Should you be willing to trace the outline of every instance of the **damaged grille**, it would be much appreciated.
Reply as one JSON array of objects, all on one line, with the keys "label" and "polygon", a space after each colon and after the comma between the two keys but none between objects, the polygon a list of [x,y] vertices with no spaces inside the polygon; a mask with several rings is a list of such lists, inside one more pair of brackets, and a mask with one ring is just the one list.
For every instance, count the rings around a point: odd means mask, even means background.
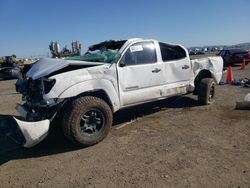
[{"label": "damaged grille", "polygon": [[55,83],[56,82],[55,79],[39,78],[41,79],[33,80],[31,78],[28,80],[26,80],[22,82],[18,87],[17,85],[17,91],[23,94],[23,97],[27,102],[29,104],[32,106],[41,105],[46,105],[46,104],[43,100],[43,95],[49,93],[50,89],[51,90]]},{"label": "damaged grille", "polygon": [[26,100],[30,102],[37,102],[42,100],[43,90],[42,83],[40,79],[38,80],[34,80],[30,79],[28,80],[27,93]]},{"label": "damaged grille", "polygon": [[28,80],[24,79],[17,80],[16,87],[17,92],[20,92],[23,96],[23,100],[27,101],[22,105],[25,109],[27,111],[27,115],[26,119],[28,120],[37,121],[48,118],[51,118],[55,113],[58,106],[56,105],[63,101],[55,102],[51,99],[50,103],[46,100],[43,99],[43,95],[49,93],[56,81],[55,79],[48,79],[43,77],[35,80],[32,80],[30,77]]}]

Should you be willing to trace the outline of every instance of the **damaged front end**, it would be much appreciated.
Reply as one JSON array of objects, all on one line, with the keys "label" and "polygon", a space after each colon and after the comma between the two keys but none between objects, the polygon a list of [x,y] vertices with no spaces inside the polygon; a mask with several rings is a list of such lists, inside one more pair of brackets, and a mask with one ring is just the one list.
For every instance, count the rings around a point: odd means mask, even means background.
[{"label": "damaged front end", "polygon": [[9,138],[10,137],[18,143],[28,148],[33,146],[37,144],[43,140],[48,134],[50,123],[64,103],[64,99],[51,99],[47,100],[42,97],[47,94],[52,88],[56,82],[56,80],[43,77],[32,81],[32,78],[27,79],[19,79],[16,83],[16,91],[22,94],[22,99],[27,102],[23,104],[17,104],[16,109],[22,115],[22,120],[18,119],[14,117],[19,129],[19,133],[21,133],[23,139],[17,138],[15,134],[8,134]]},{"label": "damaged front end", "polygon": [[22,101],[26,101],[22,106],[27,113],[25,115],[21,114],[26,120],[31,121],[37,121],[43,119],[50,118],[54,114],[56,109],[52,108],[60,102],[53,99],[46,100],[42,97],[47,94],[48,94],[51,89],[55,85],[56,81],[55,79],[48,79],[43,77],[35,80],[31,79],[33,78],[18,80],[16,83],[16,91],[22,94]]},{"label": "damaged front end", "polygon": [[[99,77],[112,63],[117,62],[120,57],[119,49],[127,41],[109,41],[90,47],[88,52],[82,56],[70,57],[63,59],[41,58],[30,66],[26,66],[23,71],[24,77],[16,82],[16,91],[22,94],[22,98],[25,104],[17,104],[16,108],[22,116],[22,119],[12,118],[15,123],[14,130],[9,130],[7,135],[18,143],[26,147],[31,147],[42,141],[48,134],[50,125],[56,115],[68,100],[70,100],[71,95],[61,96],[62,93],[67,89],[79,83],[93,78],[91,74],[97,74]],[[93,67],[92,72],[84,71],[80,71],[80,69],[90,69]],[[72,76],[77,78],[71,80]],[[97,66],[101,66],[98,70]],[[72,97],[74,97],[73,93]]]}]

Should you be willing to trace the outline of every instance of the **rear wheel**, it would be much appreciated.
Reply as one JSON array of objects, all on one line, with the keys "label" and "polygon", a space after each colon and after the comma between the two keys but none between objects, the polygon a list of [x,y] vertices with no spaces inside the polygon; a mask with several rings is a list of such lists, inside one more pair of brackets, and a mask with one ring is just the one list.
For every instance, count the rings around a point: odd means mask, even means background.
[{"label": "rear wheel", "polygon": [[86,96],[77,99],[69,106],[63,118],[63,130],[65,135],[72,143],[83,146],[88,146],[93,145],[99,142],[104,139],[107,135],[109,131],[112,124],[112,112],[109,106],[106,102],[99,98],[90,96]]},{"label": "rear wheel", "polygon": [[206,105],[207,105],[211,104],[215,102],[215,83],[213,79],[211,78],[203,78],[200,83],[199,85],[198,92],[198,100],[201,104]]}]

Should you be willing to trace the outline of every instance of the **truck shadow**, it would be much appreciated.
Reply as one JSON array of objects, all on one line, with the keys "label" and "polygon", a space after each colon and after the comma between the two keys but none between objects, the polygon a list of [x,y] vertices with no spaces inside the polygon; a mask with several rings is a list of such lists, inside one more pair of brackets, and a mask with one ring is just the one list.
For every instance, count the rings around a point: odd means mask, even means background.
[{"label": "truck shadow", "polygon": [[123,123],[142,117],[147,115],[152,114],[165,109],[174,108],[185,109],[189,109],[193,107],[200,106],[200,104],[195,99],[191,98],[188,96],[175,96],[166,99],[139,105],[122,110],[115,113],[113,121],[113,126],[116,126]]},{"label": "truck shadow", "polygon": [[[38,145],[32,148],[28,149],[22,147],[18,145],[13,141],[4,135],[6,135],[6,129],[16,126],[12,116],[10,115],[0,115],[0,165],[12,160],[28,158],[32,158],[45,156],[62,153],[69,152],[76,150],[82,149],[84,148],[77,147],[68,142],[62,133],[61,127],[58,123],[54,123],[51,127],[50,133],[48,137],[44,141]],[[113,125],[114,127],[140,117],[155,113],[163,109],[170,108],[183,108],[181,109],[191,108],[199,105],[196,100],[185,96],[180,97],[174,97],[159,101],[145,104],[125,109],[114,114],[114,118]]]}]

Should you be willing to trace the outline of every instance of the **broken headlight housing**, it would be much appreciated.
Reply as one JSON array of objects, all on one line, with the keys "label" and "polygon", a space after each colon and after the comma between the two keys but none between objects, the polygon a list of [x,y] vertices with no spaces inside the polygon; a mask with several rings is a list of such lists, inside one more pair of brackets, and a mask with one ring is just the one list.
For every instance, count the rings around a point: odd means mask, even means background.
[{"label": "broken headlight housing", "polygon": [[21,80],[21,81],[16,83],[16,85],[17,91],[23,94],[23,99],[26,99],[27,102],[31,104],[40,103],[44,103],[43,100],[43,95],[49,93],[53,86],[55,85],[56,81],[55,79],[42,78],[34,80],[33,81],[30,77],[28,80]]},{"label": "broken headlight housing", "polygon": [[41,81],[43,86],[42,86],[44,91],[44,95],[45,94],[49,93],[53,86],[55,85],[56,81],[57,80],[53,79],[42,78]]}]

